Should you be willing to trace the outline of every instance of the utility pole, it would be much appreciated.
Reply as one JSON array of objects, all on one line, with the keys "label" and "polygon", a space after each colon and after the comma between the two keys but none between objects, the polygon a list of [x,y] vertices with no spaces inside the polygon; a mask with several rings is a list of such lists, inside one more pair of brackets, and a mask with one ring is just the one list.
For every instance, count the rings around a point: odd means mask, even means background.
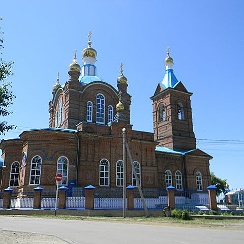
[{"label": "utility pole", "polygon": [[123,143],[123,218],[127,217],[126,216],[126,129],[124,128],[122,129]]},{"label": "utility pole", "polygon": [[135,167],[134,166],[133,161],[129,148],[128,143],[126,143],[126,147],[129,159],[130,159],[131,164],[134,176],[136,180],[136,182],[139,192],[144,208],[145,213],[146,217],[149,217],[149,213],[146,205],[145,198],[144,198],[140,184],[140,182],[136,173]]}]

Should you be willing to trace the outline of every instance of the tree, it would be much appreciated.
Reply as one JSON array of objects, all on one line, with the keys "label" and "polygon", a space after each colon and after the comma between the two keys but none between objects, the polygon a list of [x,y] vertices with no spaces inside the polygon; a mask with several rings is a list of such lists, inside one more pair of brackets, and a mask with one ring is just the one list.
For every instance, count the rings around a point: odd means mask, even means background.
[{"label": "tree", "polygon": [[217,195],[218,197],[221,193],[225,194],[226,192],[227,181],[228,180],[224,179],[225,180],[218,178],[212,171],[210,175],[211,177],[211,184],[216,186],[217,188]]},{"label": "tree", "polygon": [[[11,69],[13,64],[13,62],[5,62],[0,56],[0,116],[4,117],[10,115],[12,112],[8,109],[11,104],[13,104],[13,100],[15,97],[12,92],[11,89],[11,84],[10,82],[6,82],[7,77],[13,74],[12,73]],[[14,125],[10,125],[5,121],[0,121],[0,134],[3,134],[8,131],[15,128],[15,126]],[[2,57],[3,41],[1,27],[0,28],[0,54]],[[2,20],[1,17],[0,20]]]}]

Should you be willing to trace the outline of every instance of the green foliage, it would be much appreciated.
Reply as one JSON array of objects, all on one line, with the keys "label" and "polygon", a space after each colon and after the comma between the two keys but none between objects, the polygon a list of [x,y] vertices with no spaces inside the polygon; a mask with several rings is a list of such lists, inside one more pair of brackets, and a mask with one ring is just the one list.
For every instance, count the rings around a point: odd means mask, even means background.
[{"label": "green foliage", "polygon": [[191,216],[189,211],[187,210],[183,210],[175,209],[171,211],[171,217],[184,220],[191,220]]},{"label": "green foliage", "polygon": [[[8,116],[12,112],[8,110],[9,106],[13,104],[13,100],[15,97],[12,92],[11,89],[11,83],[5,81],[12,73],[11,69],[13,64],[12,62],[7,62],[3,61],[2,57],[0,57],[0,115],[1,117]],[[14,125],[10,125],[5,121],[0,121],[0,134],[5,134],[3,133],[14,128],[16,127]],[[3,44],[3,40],[2,36],[3,32],[1,30],[1,26],[0,29],[0,54],[2,55]],[[1,17],[0,20],[2,20]]]},{"label": "green foliage", "polygon": [[227,182],[227,180],[225,179],[221,179],[216,176],[215,175],[212,171],[210,175],[211,177],[211,184],[216,186],[217,188],[217,196],[221,194],[221,193],[225,193]]},{"label": "green foliage", "polygon": [[198,215],[204,215],[204,212],[200,210],[198,213]]},{"label": "green foliage", "polygon": [[209,213],[209,215],[219,215],[219,212],[214,210],[210,210]]}]

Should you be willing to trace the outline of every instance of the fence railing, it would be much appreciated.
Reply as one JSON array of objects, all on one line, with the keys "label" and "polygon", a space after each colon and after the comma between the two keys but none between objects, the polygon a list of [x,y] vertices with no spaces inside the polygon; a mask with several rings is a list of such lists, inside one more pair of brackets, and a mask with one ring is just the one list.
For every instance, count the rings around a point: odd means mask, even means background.
[{"label": "fence railing", "polygon": [[66,202],[66,208],[72,209],[76,209],[85,208],[85,197],[67,197]]},{"label": "fence railing", "polygon": [[[200,210],[205,211],[209,211],[210,209],[209,196],[207,192],[187,191],[175,191],[175,207],[178,209],[186,209],[196,212]],[[122,189],[117,190],[115,189],[95,189],[94,194],[94,209],[123,209],[123,198]],[[146,205],[148,209],[156,209],[161,210],[168,205],[168,197],[165,191],[161,191],[153,189],[142,190],[145,199]],[[34,201],[34,193],[30,194],[27,192],[23,193],[23,197],[18,197],[16,192],[13,192],[11,200],[10,208],[17,209],[33,209]],[[81,196],[70,196],[67,193],[66,204],[66,209],[85,209],[85,202],[86,200],[82,188],[75,188],[76,195],[83,195]],[[56,204],[55,191],[42,191],[41,208],[43,209],[54,209]],[[242,206],[231,204],[232,205],[218,204],[218,208],[223,211],[239,211]],[[138,191],[136,187],[134,190],[134,209],[143,209],[143,204],[142,200],[138,195]],[[0,199],[0,208],[3,208],[3,199]]]},{"label": "fence railing", "polygon": [[122,209],[123,207],[123,198],[102,198],[98,197],[94,199],[94,208],[97,209]]},{"label": "fence railing", "polygon": [[33,198],[12,198],[11,201],[11,208],[33,208],[33,204],[34,200]]}]

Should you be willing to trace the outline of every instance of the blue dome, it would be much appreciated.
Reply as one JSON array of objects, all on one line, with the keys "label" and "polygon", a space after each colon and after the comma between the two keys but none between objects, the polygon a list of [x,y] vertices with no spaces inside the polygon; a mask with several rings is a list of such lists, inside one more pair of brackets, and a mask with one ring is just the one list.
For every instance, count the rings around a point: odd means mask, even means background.
[{"label": "blue dome", "polygon": [[101,79],[99,77],[95,76],[82,76],[80,79],[80,83],[84,85],[88,84],[95,81],[101,81]]}]

